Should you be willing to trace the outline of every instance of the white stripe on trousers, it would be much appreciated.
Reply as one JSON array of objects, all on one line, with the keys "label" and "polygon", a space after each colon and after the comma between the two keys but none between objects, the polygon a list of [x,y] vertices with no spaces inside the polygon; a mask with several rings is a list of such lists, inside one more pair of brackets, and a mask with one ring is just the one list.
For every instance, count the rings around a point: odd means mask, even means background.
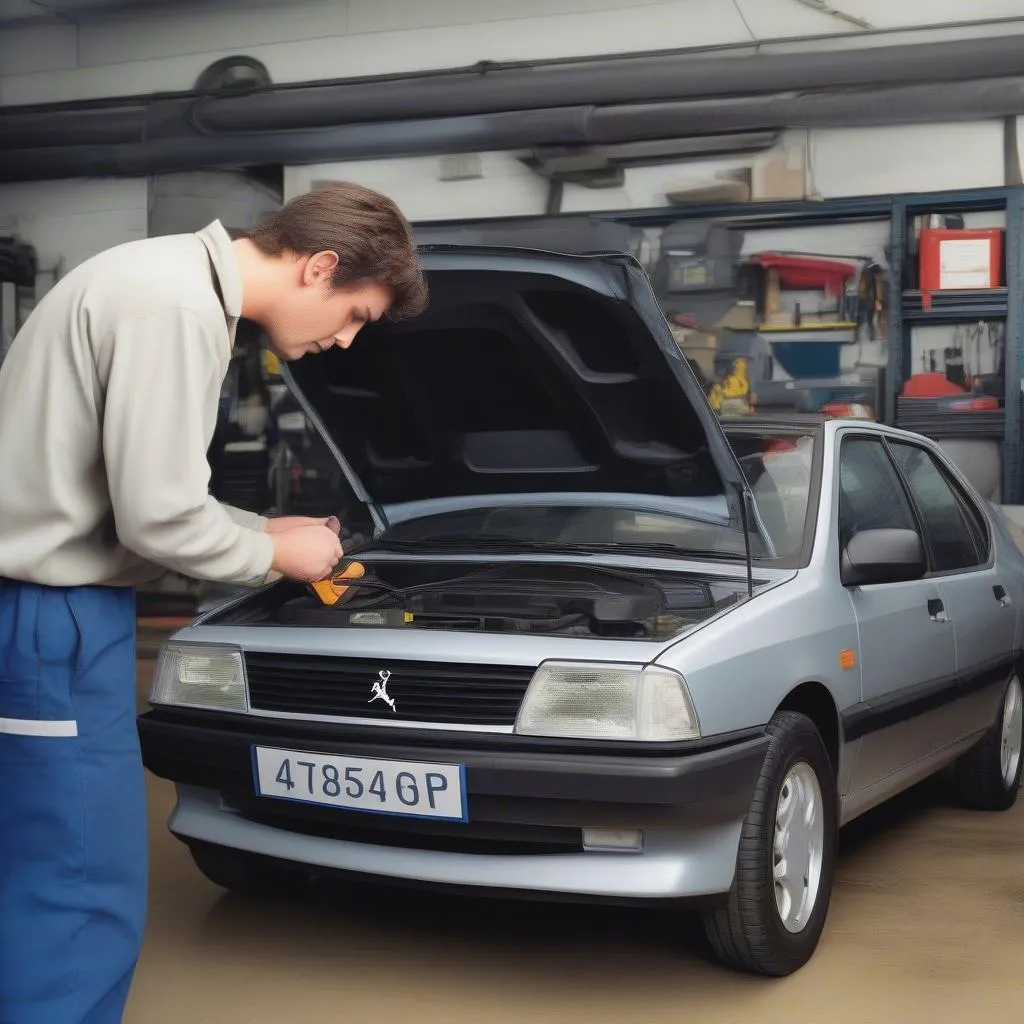
[{"label": "white stripe on trousers", "polygon": [[0,717],[0,735],[11,735],[41,737],[77,737],[78,733],[77,720],[35,720]]}]

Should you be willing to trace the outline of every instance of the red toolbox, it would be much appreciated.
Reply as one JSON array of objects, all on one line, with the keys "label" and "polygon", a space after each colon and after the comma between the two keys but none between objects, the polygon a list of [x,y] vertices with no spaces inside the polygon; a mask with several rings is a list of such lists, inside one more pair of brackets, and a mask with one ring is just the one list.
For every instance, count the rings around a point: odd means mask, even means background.
[{"label": "red toolbox", "polygon": [[799,290],[825,290],[830,297],[842,295],[846,282],[856,274],[858,268],[853,263],[809,255],[765,251],[751,255],[750,262],[758,264],[768,270],[778,270],[780,284],[783,288]]},{"label": "red toolbox", "polygon": [[1002,285],[1003,229],[959,229],[929,228],[921,230],[919,242],[919,289],[923,292],[945,290],[997,288]]}]

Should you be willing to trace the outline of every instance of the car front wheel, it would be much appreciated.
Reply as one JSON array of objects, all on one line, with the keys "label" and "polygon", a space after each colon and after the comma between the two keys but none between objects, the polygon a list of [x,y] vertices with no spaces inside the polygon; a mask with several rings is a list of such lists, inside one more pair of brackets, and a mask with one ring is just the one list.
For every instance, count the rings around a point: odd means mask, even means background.
[{"label": "car front wheel", "polygon": [[718,958],[731,967],[759,974],[781,976],[793,973],[811,958],[823,930],[831,895],[837,836],[837,797],[833,771],[821,735],[808,717],[784,710],[773,717],[767,729],[771,739],[752,803],[742,828],[734,881],[725,904],[706,911],[704,919],[705,931]]}]

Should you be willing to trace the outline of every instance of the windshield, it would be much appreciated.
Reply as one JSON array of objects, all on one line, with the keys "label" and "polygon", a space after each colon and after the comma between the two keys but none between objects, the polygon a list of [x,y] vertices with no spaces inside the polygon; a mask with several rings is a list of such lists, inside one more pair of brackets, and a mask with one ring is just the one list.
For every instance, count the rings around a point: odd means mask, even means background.
[{"label": "windshield", "polygon": [[[383,540],[384,546],[400,546],[568,551],[645,551],[675,555],[698,555],[745,559],[745,544],[741,530],[700,521],[678,514],[582,504],[554,503],[519,504],[512,506],[486,504],[483,497],[479,507],[422,516],[392,525]],[[791,560],[801,552],[810,499],[815,438],[811,432],[782,431],[762,432],[745,427],[727,435],[748,480],[763,524],[774,548],[774,556],[751,527],[751,556],[758,560]]]},{"label": "windshield", "polygon": [[[726,435],[751,488],[758,512],[780,560],[791,560],[799,556],[803,545],[811,501],[813,473],[817,440],[815,433],[791,431],[756,431],[747,429],[727,430]],[[754,557],[764,557],[755,551],[751,550]]]}]

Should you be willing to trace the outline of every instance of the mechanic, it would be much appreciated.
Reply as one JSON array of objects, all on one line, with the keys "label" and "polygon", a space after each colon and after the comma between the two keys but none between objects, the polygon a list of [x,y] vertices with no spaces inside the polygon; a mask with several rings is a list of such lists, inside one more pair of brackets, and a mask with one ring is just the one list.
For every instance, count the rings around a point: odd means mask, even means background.
[{"label": "mechanic", "polygon": [[10,347],[0,377],[0,1024],[112,1024],[121,1020],[140,949],[145,916],[148,848],[144,777],[136,728],[135,586],[172,571],[203,580],[252,586],[279,575],[310,582],[327,576],[342,556],[337,520],[288,517],[272,520],[221,505],[209,495],[207,454],[239,317],[263,327],[273,351],[287,361],[336,345],[348,348],[363,324],[387,314],[398,319],[422,312],[428,295],[408,223],[392,200],[351,183],[333,183],[296,198],[247,235],[233,240],[218,220],[196,233],[133,241],[101,253],[71,271],[41,300]]}]

